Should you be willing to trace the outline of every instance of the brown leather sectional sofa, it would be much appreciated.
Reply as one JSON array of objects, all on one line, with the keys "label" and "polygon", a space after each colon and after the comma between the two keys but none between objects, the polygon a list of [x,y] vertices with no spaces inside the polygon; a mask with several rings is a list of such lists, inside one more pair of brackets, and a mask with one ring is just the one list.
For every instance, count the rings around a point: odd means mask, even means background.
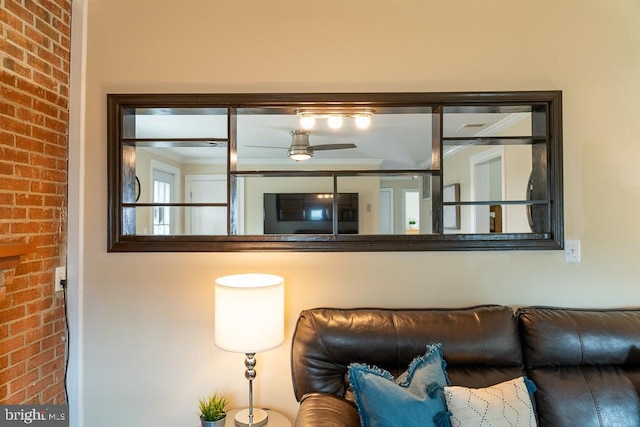
[{"label": "brown leather sectional sofa", "polygon": [[630,309],[594,310],[541,307],[512,308],[495,304],[456,309],[397,309],[363,308],[349,309],[321,308],[302,311],[298,320],[292,343],[292,378],[295,395],[300,404],[295,426],[360,426],[358,412],[349,391],[346,376],[348,365],[353,362],[367,363],[387,370],[396,376],[402,373],[413,358],[424,353],[426,344],[441,342],[451,384],[469,387],[484,387],[525,375],[535,383],[534,403],[539,426],[598,427],[640,427],[640,310]]}]

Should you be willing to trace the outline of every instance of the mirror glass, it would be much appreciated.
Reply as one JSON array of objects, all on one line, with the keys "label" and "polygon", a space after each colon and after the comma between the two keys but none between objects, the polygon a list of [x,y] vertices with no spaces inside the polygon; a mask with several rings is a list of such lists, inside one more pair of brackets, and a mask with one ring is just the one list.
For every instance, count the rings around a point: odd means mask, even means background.
[{"label": "mirror glass", "polygon": [[550,190],[557,184],[549,182],[549,107],[545,104],[518,102],[499,104],[460,103],[438,107],[414,102],[351,104],[335,106],[325,102],[317,106],[302,102],[274,102],[250,107],[213,106],[199,107],[179,105],[172,107],[136,106],[110,110],[110,142],[119,164],[118,190],[120,231],[121,236],[261,236],[270,240],[288,236],[423,236],[515,234],[548,235],[555,232]]}]

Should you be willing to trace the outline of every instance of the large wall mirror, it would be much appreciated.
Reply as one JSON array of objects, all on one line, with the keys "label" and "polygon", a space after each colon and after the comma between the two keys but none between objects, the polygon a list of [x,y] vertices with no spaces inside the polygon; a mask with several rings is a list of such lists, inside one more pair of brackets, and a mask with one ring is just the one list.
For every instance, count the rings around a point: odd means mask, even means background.
[{"label": "large wall mirror", "polygon": [[563,243],[561,91],[535,92],[445,93],[245,94],[108,94],[108,143],[109,251],[234,251],[257,250],[342,251],[395,251],[516,249],[562,249]]}]

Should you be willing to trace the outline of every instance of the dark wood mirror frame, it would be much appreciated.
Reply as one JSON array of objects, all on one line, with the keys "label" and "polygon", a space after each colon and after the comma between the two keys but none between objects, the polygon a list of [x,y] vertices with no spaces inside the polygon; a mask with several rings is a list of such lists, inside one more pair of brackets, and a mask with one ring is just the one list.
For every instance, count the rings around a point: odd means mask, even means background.
[{"label": "dark wood mirror frame", "polygon": [[[468,250],[550,250],[563,248],[562,109],[562,91],[526,91],[514,92],[429,93],[223,94],[108,94],[108,252],[217,252],[240,251],[433,251]],[[136,209],[135,166],[126,165],[129,156],[135,164],[135,149],[123,134],[123,129],[128,125],[123,117],[137,109],[225,108],[230,112],[228,120],[227,181],[228,185],[227,218],[234,218],[234,210],[237,202],[233,184],[237,176],[264,176],[264,171],[236,171],[235,111],[239,108],[281,108],[293,110],[300,107],[315,107],[328,105],[422,108],[430,107],[432,116],[432,160],[430,169],[392,171],[399,174],[421,174],[431,176],[432,218],[433,234],[380,235],[338,234],[334,225],[334,234],[234,235],[233,219],[229,222],[227,235],[174,235],[166,236],[136,235],[126,228],[126,213]],[[531,106],[533,137],[526,138],[533,147],[531,179],[542,189],[542,195],[528,194],[530,198],[519,204],[526,204],[532,233],[443,234],[443,207],[449,205],[508,204],[509,202],[442,202],[443,184],[442,180],[443,148],[447,143],[441,132],[444,111],[496,112],[523,105]],[[293,171],[269,172],[270,176],[333,176],[335,195],[338,176],[367,175],[371,171]],[[458,144],[494,145],[522,143],[508,138],[477,137],[454,142]],[[133,154],[126,152],[132,148]]]}]

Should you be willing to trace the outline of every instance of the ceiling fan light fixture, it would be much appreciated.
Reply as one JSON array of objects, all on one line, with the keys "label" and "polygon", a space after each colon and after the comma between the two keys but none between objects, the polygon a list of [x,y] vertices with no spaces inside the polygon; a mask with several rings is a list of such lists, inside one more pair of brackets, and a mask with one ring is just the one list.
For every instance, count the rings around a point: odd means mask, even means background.
[{"label": "ceiling fan light fixture", "polygon": [[313,158],[313,153],[306,150],[294,149],[290,149],[288,153],[289,158],[290,158],[296,162],[309,160],[312,156]]},{"label": "ceiling fan light fixture", "polygon": [[350,107],[324,107],[302,108],[296,110],[296,113],[299,117],[300,126],[304,129],[308,130],[314,128],[316,119],[327,119],[329,128],[334,129],[338,129],[342,127],[345,118],[354,119],[357,128],[362,129],[366,129],[370,126],[375,110],[367,107]]},{"label": "ceiling fan light fixture", "polygon": [[355,123],[357,128],[362,129],[368,129],[371,123],[371,114],[364,114],[362,115],[356,115],[355,118]]},{"label": "ceiling fan light fixture", "polygon": [[292,143],[288,151],[288,157],[298,162],[303,161],[309,160],[313,155],[313,150],[314,149],[310,148],[308,139],[309,137],[309,133],[304,131],[299,130],[295,130],[291,132],[292,138]]},{"label": "ceiling fan light fixture", "polygon": [[300,117],[299,121],[300,125],[303,129],[312,129],[315,125],[315,117],[313,117],[313,115],[306,114],[302,114]]},{"label": "ceiling fan light fixture", "polygon": [[342,127],[343,121],[343,117],[340,115],[332,115],[328,117],[327,122],[329,128],[334,129],[338,129]]}]

